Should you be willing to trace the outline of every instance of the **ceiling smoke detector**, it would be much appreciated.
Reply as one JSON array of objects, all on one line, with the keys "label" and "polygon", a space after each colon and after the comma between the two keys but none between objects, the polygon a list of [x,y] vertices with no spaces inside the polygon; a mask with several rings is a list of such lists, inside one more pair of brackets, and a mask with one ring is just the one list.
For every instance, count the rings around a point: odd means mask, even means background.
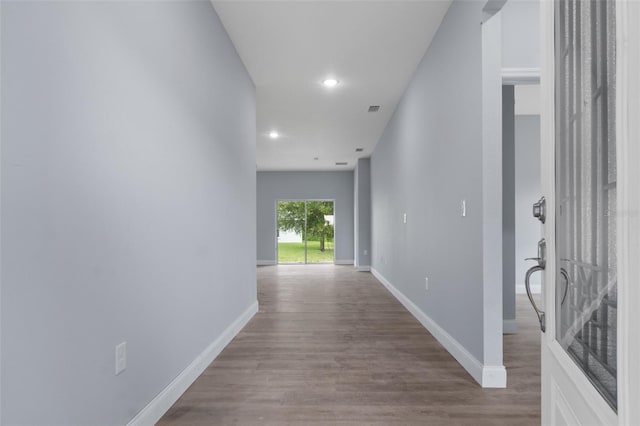
[{"label": "ceiling smoke detector", "polygon": [[378,112],[380,108],[380,106],[378,105],[372,105],[368,107],[368,112]]}]

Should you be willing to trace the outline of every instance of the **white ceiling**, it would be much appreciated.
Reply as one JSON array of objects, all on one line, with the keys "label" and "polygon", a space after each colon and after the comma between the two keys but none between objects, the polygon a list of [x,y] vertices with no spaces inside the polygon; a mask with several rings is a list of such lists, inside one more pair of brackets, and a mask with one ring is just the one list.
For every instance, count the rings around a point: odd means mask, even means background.
[{"label": "white ceiling", "polygon": [[[268,1],[213,1],[214,6],[256,86],[257,104],[257,170],[322,170],[353,169],[357,158],[370,156],[379,138],[432,39],[449,5],[451,0],[391,1]],[[339,85],[332,89],[325,88],[320,82],[329,77],[339,79]],[[367,113],[369,105],[381,106],[378,113]],[[277,139],[270,139],[268,135],[274,129],[282,135]],[[336,162],[348,162],[347,166],[335,166]],[[363,152],[355,153],[356,148],[364,148]]]}]

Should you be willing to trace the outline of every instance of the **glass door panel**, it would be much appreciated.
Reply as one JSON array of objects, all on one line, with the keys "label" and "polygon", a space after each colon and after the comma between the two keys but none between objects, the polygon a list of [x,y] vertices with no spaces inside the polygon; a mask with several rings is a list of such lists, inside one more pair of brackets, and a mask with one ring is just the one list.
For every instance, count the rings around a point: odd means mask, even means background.
[{"label": "glass door panel", "polygon": [[556,2],[556,166],[556,298],[556,338],[562,346],[613,408],[617,408],[617,286],[616,253],[616,180],[615,105],[615,1],[572,1],[564,0]]},{"label": "glass door panel", "polygon": [[334,201],[278,201],[277,206],[277,241],[278,263],[290,264],[321,263],[334,263]]},{"label": "glass door panel", "polygon": [[277,245],[278,263],[291,264],[299,263],[302,264],[306,263],[305,235],[306,227],[305,219],[306,217],[306,206],[304,201],[279,201],[277,204]]},{"label": "glass door panel", "polygon": [[334,259],[334,205],[333,201],[307,201],[307,263],[333,263]]}]

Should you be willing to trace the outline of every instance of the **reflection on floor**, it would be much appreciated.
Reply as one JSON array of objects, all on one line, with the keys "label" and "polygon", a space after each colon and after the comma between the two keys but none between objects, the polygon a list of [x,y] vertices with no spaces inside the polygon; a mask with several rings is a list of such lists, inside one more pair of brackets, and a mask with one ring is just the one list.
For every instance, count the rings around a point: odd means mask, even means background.
[{"label": "reflection on floor", "polygon": [[505,336],[505,363],[508,373],[508,389],[482,389],[442,347],[370,273],[354,271],[353,267],[328,265],[259,267],[258,280],[260,311],[160,421],[158,425],[255,425],[308,424],[449,425],[540,425],[539,334],[536,320],[525,296],[518,296],[518,334]]}]

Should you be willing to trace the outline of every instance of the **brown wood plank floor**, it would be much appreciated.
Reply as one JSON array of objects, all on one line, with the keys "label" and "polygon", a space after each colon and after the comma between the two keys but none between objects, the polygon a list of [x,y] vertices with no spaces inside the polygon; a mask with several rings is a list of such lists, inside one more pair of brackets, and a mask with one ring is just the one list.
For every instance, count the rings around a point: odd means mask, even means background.
[{"label": "brown wood plank floor", "polygon": [[518,318],[520,333],[504,337],[508,389],[482,389],[401,304],[369,273],[358,272],[349,266],[278,266],[258,268],[258,291],[260,311],[165,415],[158,425],[312,425],[329,424],[352,425],[540,425],[539,335],[535,317],[525,298],[518,296]]}]

